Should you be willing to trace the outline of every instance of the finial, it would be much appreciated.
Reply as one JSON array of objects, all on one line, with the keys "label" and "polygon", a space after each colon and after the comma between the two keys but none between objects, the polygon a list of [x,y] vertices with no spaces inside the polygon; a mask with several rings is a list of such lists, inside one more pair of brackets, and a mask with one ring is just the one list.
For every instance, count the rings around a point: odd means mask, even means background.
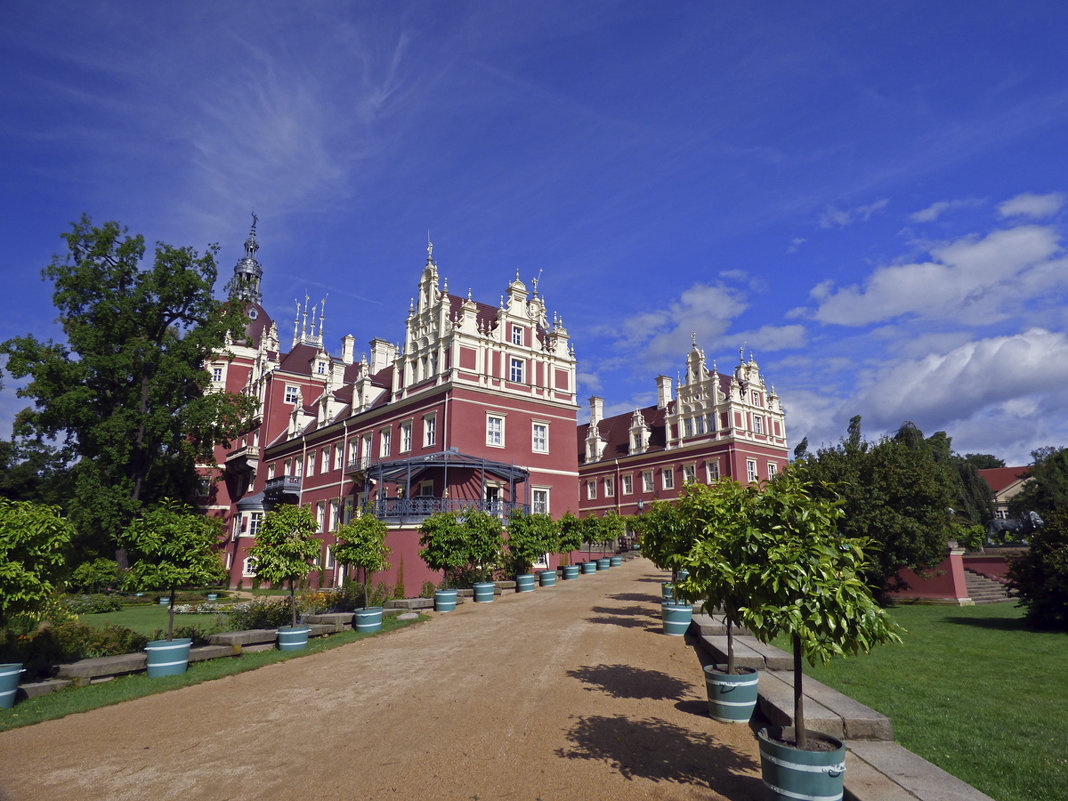
[{"label": "finial", "polygon": [[500,307],[502,310],[505,306],[504,299],[504,294],[500,295]]},{"label": "finial", "polygon": [[256,227],[258,220],[257,214],[253,210],[251,213],[252,219],[252,223],[250,231],[250,234],[254,236],[256,231]]},{"label": "finial", "polygon": [[472,300],[472,291],[470,287],[469,287],[467,295],[467,300],[470,301]]},{"label": "finial", "polygon": [[518,268],[516,268],[516,274],[515,281],[518,282],[520,281],[520,272]]},{"label": "finial", "polygon": [[443,285],[443,293],[444,295],[448,295],[448,279],[447,276],[444,280]]},{"label": "finial", "polygon": [[430,238],[430,234],[429,229],[427,234],[428,238],[427,253],[427,260],[428,264],[432,262],[432,256],[433,246],[432,242]]},{"label": "finial", "polygon": [[695,348],[696,346],[696,332],[691,332],[692,343]]}]

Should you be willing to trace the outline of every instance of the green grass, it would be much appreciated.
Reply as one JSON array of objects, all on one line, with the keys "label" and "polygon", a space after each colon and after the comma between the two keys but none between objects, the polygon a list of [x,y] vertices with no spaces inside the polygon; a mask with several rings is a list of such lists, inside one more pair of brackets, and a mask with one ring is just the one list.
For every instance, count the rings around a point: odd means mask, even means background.
[{"label": "green grass", "polygon": [[[232,658],[222,658],[191,664],[185,674],[150,679],[145,673],[122,677],[81,688],[70,687],[53,693],[19,702],[9,710],[0,710],[0,731],[21,727],[130,700],[253,670],[268,664],[309,655],[403,628],[417,621],[401,620],[395,616],[384,618],[381,631],[361,634],[351,630],[330,636],[311,639],[305,650],[284,652],[276,650],[245,654]],[[427,620],[426,616],[420,614],[419,621]]]},{"label": "green grass", "polygon": [[[894,619],[908,630],[902,645],[877,646],[869,655],[833,660],[829,666],[813,668],[805,661],[805,673],[892,718],[895,741],[999,801],[1068,798],[1068,679],[1068,634],[1033,632],[1022,627],[1022,611],[1008,603],[970,607],[906,605],[890,610]],[[775,645],[790,650],[785,639]]]},{"label": "green grass", "polygon": [[[150,637],[159,629],[166,631],[168,623],[169,607],[156,604],[128,605],[115,612],[79,615],[79,621],[100,628],[109,625],[123,626]],[[175,627],[193,625],[206,629],[215,629],[225,622],[227,614],[175,614]]]}]

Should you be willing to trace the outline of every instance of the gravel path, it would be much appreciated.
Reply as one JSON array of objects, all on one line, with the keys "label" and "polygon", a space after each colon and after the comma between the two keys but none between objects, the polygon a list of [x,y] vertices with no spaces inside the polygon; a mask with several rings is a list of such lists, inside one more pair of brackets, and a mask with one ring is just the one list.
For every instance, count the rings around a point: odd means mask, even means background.
[{"label": "gravel path", "polygon": [[401,631],[211,682],[0,734],[0,797],[1,801],[223,799],[463,799],[541,801],[573,799],[759,799],[762,793],[756,739],[748,726],[717,724],[707,716],[700,662],[684,639],[661,634],[659,603],[661,574],[642,558],[616,568],[520,595],[507,593],[490,604],[467,604]]}]

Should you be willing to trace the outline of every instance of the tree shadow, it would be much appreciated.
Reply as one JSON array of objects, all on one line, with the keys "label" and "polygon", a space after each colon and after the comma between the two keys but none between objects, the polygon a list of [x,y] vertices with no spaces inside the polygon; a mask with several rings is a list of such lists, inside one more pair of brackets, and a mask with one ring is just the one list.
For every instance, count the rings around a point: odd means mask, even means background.
[{"label": "tree shadow", "polygon": [[675,703],[675,708],[681,712],[699,717],[705,718],[709,718],[709,706],[707,701],[687,700],[683,700]]},{"label": "tree shadow", "polygon": [[644,577],[639,577],[636,581],[661,584],[666,581],[670,581],[670,576],[666,578]]},{"label": "tree shadow", "polygon": [[645,603],[658,603],[662,600],[661,596],[649,594],[635,593],[617,593],[606,597],[611,600],[630,601]]},{"label": "tree shadow", "polygon": [[719,743],[711,737],[678,726],[657,718],[633,720],[625,716],[591,716],[580,718],[567,734],[571,747],[557,750],[557,755],[562,758],[605,762],[627,779],[642,778],[656,783],[669,782],[707,788],[737,801],[760,798],[764,795],[761,778],[751,773],[759,770],[759,763],[748,755]]},{"label": "tree shadow", "polygon": [[589,691],[599,690],[614,698],[648,699],[655,700],[675,699],[693,694],[693,686],[689,683],[672,677],[662,672],[642,669],[627,664],[586,666],[568,671],[567,675],[586,684]]},{"label": "tree shadow", "polygon": [[630,617],[618,617],[603,616],[599,617],[591,617],[584,619],[588,622],[599,624],[613,625],[626,628],[638,628],[647,626],[645,621]]},{"label": "tree shadow", "polygon": [[661,613],[655,612],[646,606],[636,605],[631,606],[621,607],[595,606],[590,610],[597,613],[631,617],[636,617],[659,618]]},{"label": "tree shadow", "polygon": [[1031,631],[1023,618],[1002,618],[998,617],[982,618],[956,617],[945,617],[946,622],[953,624],[996,630],[1011,631]]}]

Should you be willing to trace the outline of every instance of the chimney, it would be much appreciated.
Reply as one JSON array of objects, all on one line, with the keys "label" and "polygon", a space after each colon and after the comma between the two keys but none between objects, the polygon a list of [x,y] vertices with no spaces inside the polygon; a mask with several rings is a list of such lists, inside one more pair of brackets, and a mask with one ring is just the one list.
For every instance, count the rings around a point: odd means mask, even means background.
[{"label": "chimney", "polygon": [[599,423],[603,418],[603,399],[596,396],[591,396],[589,400],[590,408],[590,425],[591,429],[595,429]]},{"label": "chimney", "polygon": [[383,339],[377,338],[373,338],[370,343],[371,352],[370,367],[371,374],[375,374],[388,366],[396,357],[396,346]]},{"label": "chimney", "polygon": [[672,382],[669,376],[660,375],[656,378],[657,388],[657,405],[659,409],[666,409],[672,399]]},{"label": "chimney", "polygon": [[343,349],[342,352],[342,360],[345,365],[351,365],[354,361],[354,349],[355,337],[350,334],[342,338]]}]

